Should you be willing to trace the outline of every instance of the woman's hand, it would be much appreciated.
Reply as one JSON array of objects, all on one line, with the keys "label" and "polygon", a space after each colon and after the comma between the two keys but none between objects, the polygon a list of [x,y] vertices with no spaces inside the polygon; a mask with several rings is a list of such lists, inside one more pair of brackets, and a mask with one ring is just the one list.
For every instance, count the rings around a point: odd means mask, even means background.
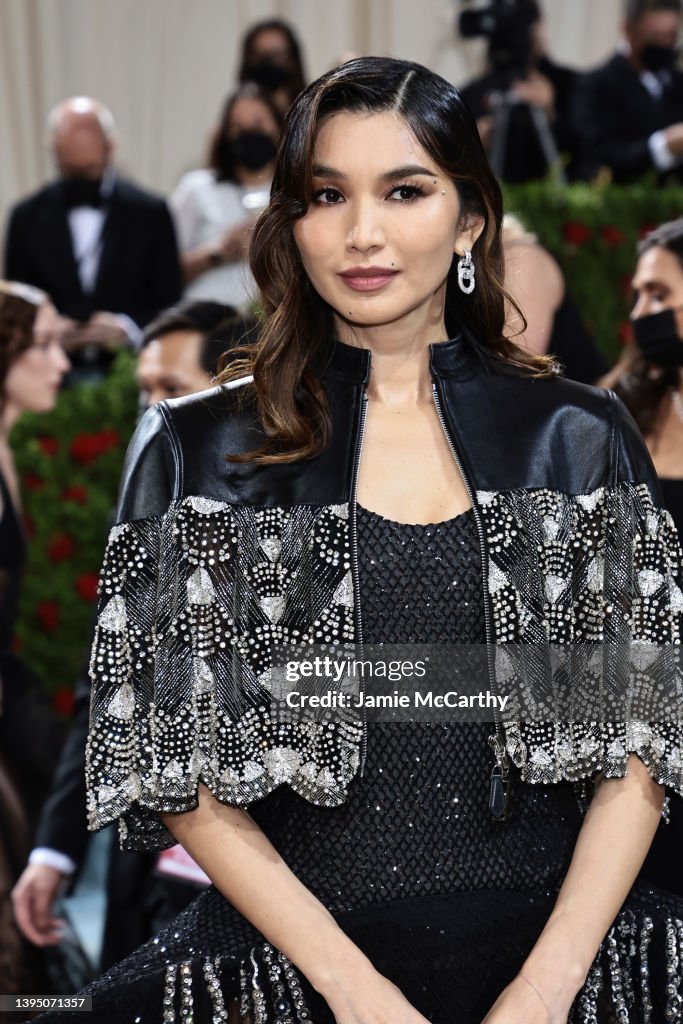
[{"label": "woman's hand", "polygon": [[509,985],[505,988],[484,1019],[483,1024],[566,1024],[569,1008],[564,1000],[557,1000],[555,1005],[534,985],[525,978],[522,974],[518,974]]},{"label": "woman's hand", "polygon": [[336,972],[323,986],[316,986],[334,1014],[336,1024],[428,1024],[427,1019],[410,1004],[398,987],[374,969],[368,960],[367,967],[360,971],[349,972],[345,971]]}]

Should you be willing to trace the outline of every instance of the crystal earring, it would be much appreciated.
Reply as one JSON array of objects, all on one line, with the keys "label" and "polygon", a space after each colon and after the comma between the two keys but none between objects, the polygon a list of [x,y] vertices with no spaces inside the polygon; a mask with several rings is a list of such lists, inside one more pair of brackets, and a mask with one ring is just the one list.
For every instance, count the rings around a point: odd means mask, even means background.
[{"label": "crystal earring", "polygon": [[465,248],[463,257],[459,260],[457,268],[458,276],[458,284],[462,292],[466,294],[471,294],[475,288],[475,267],[472,258],[471,250]]}]

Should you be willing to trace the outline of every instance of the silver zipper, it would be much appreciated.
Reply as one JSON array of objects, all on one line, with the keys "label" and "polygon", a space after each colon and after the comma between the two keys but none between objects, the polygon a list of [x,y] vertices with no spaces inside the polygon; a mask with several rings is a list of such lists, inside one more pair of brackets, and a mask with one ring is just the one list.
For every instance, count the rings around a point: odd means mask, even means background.
[{"label": "silver zipper", "polygon": [[[354,614],[356,630],[356,643],[361,646],[361,660],[363,639],[358,558],[357,529],[357,487],[360,457],[364,434],[368,399],[364,390],[361,416],[353,463],[350,508],[351,536],[352,575],[354,598]],[[363,777],[367,753],[367,715],[364,698],[365,692],[364,678],[361,672],[361,693],[363,697],[362,721],[363,725],[360,765],[360,777]]]},{"label": "silver zipper", "polygon": [[[448,430],[443,413],[436,383],[432,382],[433,399],[442,429],[457,467],[464,482],[473,511],[478,533],[481,553],[482,579],[484,598],[485,634],[489,680],[492,690],[496,694],[495,673],[492,664],[492,634],[488,593],[488,558],[480,510],[470,483],[457,450]],[[493,750],[505,793],[507,807],[507,786],[509,778],[509,766],[505,746],[504,734],[499,710],[496,704],[493,711],[496,734],[488,739]]]}]

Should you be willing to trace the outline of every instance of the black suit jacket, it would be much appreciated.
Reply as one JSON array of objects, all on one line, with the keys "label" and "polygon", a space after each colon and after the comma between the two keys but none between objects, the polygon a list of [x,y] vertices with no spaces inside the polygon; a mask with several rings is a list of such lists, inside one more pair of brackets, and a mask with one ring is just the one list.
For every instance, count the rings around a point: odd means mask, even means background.
[{"label": "black suit jacket", "polygon": [[[41,812],[33,845],[47,847],[68,855],[77,865],[77,876],[83,864],[89,837],[86,815],[85,752],[88,729],[91,686],[88,674],[89,650],[75,690],[75,707],[70,729],[63,747],[50,792]],[[107,910],[101,955],[101,968],[105,969],[126,955],[149,937],[155,924],[156,905],[167,897],[166,889],[174,887],[160,879],[153,882],[151,875],[156,859],[156,854],[134,853],[120,850],[115,837],[112,844],[107,875]],[[197,888],[176,886],[174,893],[177,902],[180,894],[187,897],[176,906],[178,911],[198,892]]]},{"label": "black suit jacket", "polygon": [[[655,132],[683,120],[683,74],[678,70],[671,72],[671,79],[660,100],[655,99],[642,83],[637,72],[623,55],[617,54],[602,66],[581,77],[575,92],[574,114],[575,130],[580,139],[580,168],[582,177],[591,178],[603,165],[611,169],[615,182],[626,182],[656,168],[648,144],[649,137]],[[681,168],[667,173],[681,181]]]},{"label": "black suit jacket", "polygon": [[60,312],[77,320],[87,320],[93,312],[102,311],[126,314],[142,327],[160,311],[177,301],[181,293],[181,278],[177,245],[172,220],[164,200],[117,176],[107,207],[102,233],[103,244],[94,291],[86,294],[80,283],[62,191],[58,181],[46,186],[13,207],[10,214],[6,240],[4,277],[38,286],[49,293]]}]

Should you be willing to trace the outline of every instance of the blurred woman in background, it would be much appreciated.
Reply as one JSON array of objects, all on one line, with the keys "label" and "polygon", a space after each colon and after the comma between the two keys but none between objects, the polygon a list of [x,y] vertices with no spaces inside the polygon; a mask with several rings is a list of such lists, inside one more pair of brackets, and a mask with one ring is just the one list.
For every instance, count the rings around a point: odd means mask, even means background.
[{"label": "blurred woman in background", "polygon": [[679,533],[683,538],[683,345],[683,217],[660,226],[646,236],[637,249],[639,257],[633,281],[636,300],[631,316],[635,343],[627,348],[622,358],[603,381],[623,399],[644,435],[660,480],[665,505],[671,513]]},{"label": "blurred woman in background", "polygon": [[[683,217],[660,226],[646,236],[637,249],[639,257],[633,280],[636,301],[631,316],[635,343],[628,347],[622,358],[602,382],[613,389],[625,402],[643,434],[660,481],[664,505],[671,514],[679,534],[683,540],[683,348]],[[643,868],[644,876],[678,893],[683,893],[683,803],[679,797],[671,795],[669,826],[659,829]]]},{"label": "blurred woman in background", "polygon": [[28,854],[32,827],[48,788],[61,743],[62,731],[37,677],[12,649],[21,578],[26,556],[26,542],[22,523],[21,500],[16,469],[10,442],[11,430],[23,412],[49,412],[54,408],[60,384],[70,365],[61,346],[61,320],[44,292],[19,283],[0,282],[0,680],[2,700],[0,707],[0,993],[25,993],[32,977],[11,910],[10,893]]},{"label": "blurred woman in background", "polygon": [[284,115],[298,94],[305,88],[306,80],[299,41],[289,24],[277,18],[264,20],[254,25],[244,37],[240,64],[239,83],[254,82],[271,94],[273,101]]},{"label": "blurred woman in background", "polygon": [[247,262],[247,254],[252,232],[258,215],[267,204],[283,117],[267,93],[254,84],[247,84],[227,99],[211,145],[208,167],[191,171],[184,175],[170,199],[170,207],[175,221],[185,284],[184,298],[188,299],[218,301],[244,311],[256,300],[256,289]]}]

